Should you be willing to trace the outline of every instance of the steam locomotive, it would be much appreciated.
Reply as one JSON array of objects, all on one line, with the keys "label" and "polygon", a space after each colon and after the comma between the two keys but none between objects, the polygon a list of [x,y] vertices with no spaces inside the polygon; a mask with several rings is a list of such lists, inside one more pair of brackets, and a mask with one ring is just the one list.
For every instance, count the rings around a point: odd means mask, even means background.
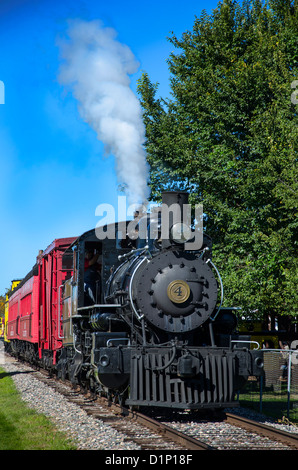
[{"label": "steam locomotive", "polygon": [[[164,192],[161,208],[175,206],[182,209],[177,221],[168,211],[167,237],[162,229],[164,222],[161,211],[156,212],[155,218],[146,213],[136,218],[134,227],[135,237],[129,231],[131,220],[106,226],[100,231],[108,236],[99,238],[97,229],[90,230],[79,237],[55,240],[45,251],[40,253],[32,270],[9,295],[9,310],[6,328],[6,341],[13,353],[44,365],[55,372],[61,377],[128,406],[138,406],[186,409],[217,408],[237,405],[237,392],[249,376],[259,376],[263,374],[262,350],[250,349],[250,337],[235,334],[237,324],[234,308],[222,308],[223,287],[219,273],[212,261],[212,239],[203,233],[201,246],[188,243],[195,235],[195,227],[185,227],[185,221],[182,217],[183,209],[188,204],[188,194],[184,192]],[[155,237],[149,237],[150,226],[155,223]]]}]

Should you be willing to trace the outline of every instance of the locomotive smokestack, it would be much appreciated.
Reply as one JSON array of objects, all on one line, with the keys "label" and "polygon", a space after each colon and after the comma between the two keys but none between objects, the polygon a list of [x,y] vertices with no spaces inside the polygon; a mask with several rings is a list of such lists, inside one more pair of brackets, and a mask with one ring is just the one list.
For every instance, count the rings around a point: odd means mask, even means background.
[{"label": "locomotive smokestack", "polygon": [[162,193],[162,204],[166,204],[169,208],[172,204],[178,204],[180,207],[182,212],[183,208],[183,204],[188,204],[188,201],[189,193],[185,191],[167,191]]}]

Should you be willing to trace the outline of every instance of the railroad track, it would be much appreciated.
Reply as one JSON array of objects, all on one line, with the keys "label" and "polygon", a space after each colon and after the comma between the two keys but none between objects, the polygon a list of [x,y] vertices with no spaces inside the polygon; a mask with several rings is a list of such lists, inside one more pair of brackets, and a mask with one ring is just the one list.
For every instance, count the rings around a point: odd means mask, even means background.
[{"label": "railroad track", "polygon": [[281,442],[285,444],[291,448],[297,450],[298,448],[298,434],[290,433],[255,421],[242,417],[238,415],[226,412],[225,414],[227,423],[239,427],[241,427],[251,432],[254,432],[269,439],[273,439],[275,441]]},{"label": "railroad track", "polygon": [[[289,433],[261,423],[228,412],[221,415],[222,419],[214,418],[209,421],[198,419],[191,421],[189,426],[184,424],[186,414],[181,413],[182,420],[176,420],[172,423],[164,422],[162,417],[155,419],[137,411],[128,409],[110,402],[103,398],[93,398],[89,394],[85,395],[72,389],[64,383],[43,376],[42,381],[53,387],[74,403],[80,406],[88,415],[103,421],[124,434],[131,440],[140,446],[142,450],[190,450],[194,451],[201,450],[220,450],[224,449],[231,450],[262,450],[266,449],[275,450],[298,449],[298,434]],[[191,426],[191,432],[188,431]]]},{"label": "railroad track", "polygon": [[203,421],[199,419],[194,419],[190,421],[185,420],[184,425],[181,419],[175,426],[183,428],[185,433],[189,433],[189,435],[194,435],[202,441],[211,445],[213,450],[287,450],[298,449],[298,433],[287,432],[278,428],[245,418],[233,413],[224,412],[221,419],[212,419]]},{"label": "railroad track", "polygon": [[[141,450],[150,451],[158,451],[162,450],[178,452],[205,450],[220,450],[224,449],[231,450],[261,450],[266,449],[275,450],[298,449],[298,434],[289,433],[264,424],[253,421],[231,413],[224,413],[222,419],[216,417],[203,419],[186,413],[181,413],[172,420],[166,419],[161,415],[153,417],[139,412],[121,407],[102,398],[94,397],[87,393],[76,390],[68,384],[49,376],[47,372],[33,370],[35,377],[77,405],[93,418],[101,420],[126,436],[125,440],[135,442]],[[163,410],[158,410],[159,414]]]},{"label": "railroad track", "polygon": [[101,420],[118,431],[126,435],[128,439],[134,442],[140,446],[141,450],[182,450],[208,450],[213,448],[209,445],[179,431],[146,415],[110,402],[103,398],[95,398],[88,394],[82,394],[79,390],[75,390],[64,382],[62,383],[56,379],[48,377],[41,372],[35,376],[64,396],[70,401],[78,405],[89,415],[96,419]]}]

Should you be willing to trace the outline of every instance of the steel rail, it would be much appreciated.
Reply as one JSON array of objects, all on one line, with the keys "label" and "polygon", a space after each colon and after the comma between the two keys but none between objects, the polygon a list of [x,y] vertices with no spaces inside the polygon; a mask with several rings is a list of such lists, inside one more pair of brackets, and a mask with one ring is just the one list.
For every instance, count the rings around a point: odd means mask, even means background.
[{"label": "steel rail", "polygon": [[226,422],[232,425],[243,428],[251,432],[254,432],[270,439],[276,440],[285,444],[295,449],[298,449],[298,434],[292,433],[278,429],[268,425],[251,420],[235,414],[229,413],[225,413],[226,417]]},{"label": "steel rail", "polygon": [[162,437],[178,444],[184,447],[188,450],[215,450],[215,448],[207,444],[170,427],[158,421],[135,410],[118,405],[110,402],[109,406],[117,412],[128,418],[137,422],[153,431],[154,431]]},{"label": "steel rail", "polygon": [[172,428],[149,417],[138,412],[131,412],[132,416],[132,420],[134,417],[140,423],[161,435],[162,437],[167,438],[173,441],[178,444],[184,446],[188,450],[214,450],[215,448],[203,442],[186,435],[183,433]]}]

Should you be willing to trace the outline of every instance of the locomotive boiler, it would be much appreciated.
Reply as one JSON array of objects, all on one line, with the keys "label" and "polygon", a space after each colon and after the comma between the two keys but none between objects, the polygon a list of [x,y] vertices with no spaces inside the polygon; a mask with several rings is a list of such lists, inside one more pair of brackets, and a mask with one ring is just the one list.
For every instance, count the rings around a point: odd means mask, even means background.
[{"label": "locomotive boiler", "polygon": [[[201,245],[188,243],[196,237],[195,228],[185,226],[185,219],[172,218],[171,211],[167,225],[167,237],[162,229],[164,222],[161,212],[156,211],[155,218],[145,214],[137,218],[134,226],[136,237],[129,233],[130,221],[114,224],[105,228],[106,234],[114,235],[99,239],[96,229],[87,232],[73,242],[62,256],[62,269],[68,273],[59,290],[60,310],[58,329],[62,344],[57,363],[58,376],[70,378],[73,383],[81,384],[101,395],[105,395],[126,405],[188,409],[215,408],[235,406],[237,392],[249,375],[260,376],[263,372],[262,351],[250,349],[249,337],[236,335],[236,319],[233,308],[222,308],[223,288],[220,275],[212,260],[212,241],[208,235],[201,233]],[[188,202],[188,194],[183,192],[165,192],[163,196],[162,207],[179,207],[181,215]],[[154,223],[156,231],[150,232],[150,225]],[[91,259],[98,259],[92,264]]]}]

